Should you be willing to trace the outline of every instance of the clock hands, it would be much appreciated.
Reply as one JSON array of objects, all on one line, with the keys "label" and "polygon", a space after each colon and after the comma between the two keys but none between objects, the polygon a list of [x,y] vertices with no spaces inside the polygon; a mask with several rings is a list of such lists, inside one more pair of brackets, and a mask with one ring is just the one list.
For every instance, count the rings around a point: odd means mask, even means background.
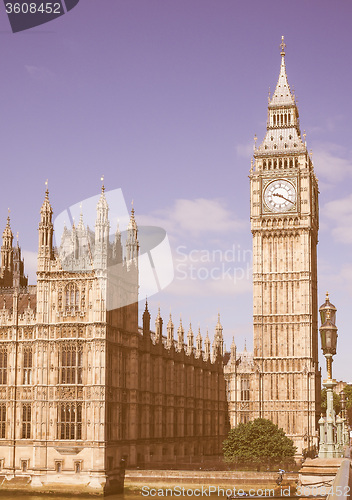
[{"label": "clock hands", "polygon": [[282,195],[278,193],[273,193],[272,197],[273,196],[276,196],[281,198],[285,200],[286,201],[291,202],[289,203],[294,204],[294,202],[293,202],[287,198]]}]

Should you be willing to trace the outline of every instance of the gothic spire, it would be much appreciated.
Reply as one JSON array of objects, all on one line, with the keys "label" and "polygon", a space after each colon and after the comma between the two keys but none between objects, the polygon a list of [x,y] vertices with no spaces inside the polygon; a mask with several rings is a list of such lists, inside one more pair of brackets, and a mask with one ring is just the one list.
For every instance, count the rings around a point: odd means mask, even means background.
[{"label": "gothic spire", "polygon": [[191,353],[194,346],[194,337],[192,327],[190,322],[189,330],[187,336],[187,351],[189,355]]},{"label": "gothic spire", "polygon": [[184,342],[184,330],[182,324],[182,320],[180,317],[180,323],[179,327],[177,331],[178,337],[178,349],[180,352],[183,348]]},{"label": "gothic spire", "polygon": [[11,285],[7,282],[9,278],[9,273],[12,273],[13,267],[13,234],[10,225],[10,217],[9,215],[10,209],[8,213],[7,222],[2,236],[1,257],[1,278],[5,279],[6,276],[6,280],[5,286],[9,286]]},{"label": "gothic spire", "polygon": [[47,262],[53,258],[53,228],[52,217],[53,211],[50,202],[49,198],[48,181],[46,181],[46,187],[45,196],[40,212],[39,235],[38,262],[38,270],[44,270],[46,267],[45,262],[49,263]]},{"label": "gothic spire", "polygon": [[174,338],[174,325],[172,321],[172,316],[170,312],[169,322],[168,320],[167,329],[167,344],[168,348],[171,348]]},{"label": "gothic spire", "polygon": [[134,261],[137,266],[137,261],[139,248],[138,235],[138,230],[134,215],[135,211],[133,205],[133,200],[132,203],[131,215],[127,230],[126,253],[126,260],[129,262]]},{"label": "gothic spire", "polygon": [[204,344],[205,345],[204,352],[204,356],[205,360],[211,359],[210,358],[210,341],[209,337],[208,330],[207,331],[206,336]]},{"label": "gothic spire", "polygon": [[196,347],[197,355],[199,356],[202,350],[202,337],[200,329],[200,326],[198,329],[198,333],[196,339]]},{"label": "gothic spire", "polygon": [[279,76],[275,90],[272,96],[269,98],[268,111],[267,131],[263,141],[259,146],[255,145],[254,150],[254,157],[268,156],[273,154],[285,156],[300,153],[306,153],[306,147],[301,138],[298,107],[293,94],[288,83],[285,60],[285,48],[284,37],[282,37],[281,46],[281,63]]},{"label": "gothic spire", "polygon": [[5,228],[3,232],[2,238],[3,242],[3,246],[6,246],[7,248],[11,247],[12,249],[13,235],[10,225],[10,216],[8,212],[7,222]]},{"label": "gothic spire", "polygon": [[234,336],[232,341],[231,348],[231,360],[235,362],[236,360],[236,352],[237,350],[234,338]]},{"label": "gothic spire", "polygon": [[294,98],[292,94],[288,83],[286,71],[285,58],[285,49],[286,45],[284,42],[284,36],[282,36],[282,40],[280,45],[281,49],[281,61],[280,72],[277,84],[275,90],[271,99],[269,103],[270,105],[291,106],[295,104]]},{"label": "gothic spire", "polygon": [[214,352],[215,352],[217,348],[222,356],[223,354],[223,347],[224,343],[223,336],[223,328],[220,321],[220,313],[218,313],[218,320],[217,324],[215,328],[214,345]]},{"label": "gothic spire", "polygon": [[155,336],[158,341],[162,338],[162,330],[163,322],[162,318],[160,314],[160,307],[158,307],[158,312],[155,321]]},{"label": "gothic spire", "polygon": [[150,321],[151,317],[148,308],[148,303],[146,298],[145,309],[143,315],[143,335],[145,336],[150,334]]},{"label": "gothic spire", "polygon": [[[107,265],[109,234],[110,226],[108,217],[109,207],[105,195],[105,188],[103,183],[101,193],[97,206],[97,213],[95,225],[95,240],[94,261],[94,265],[95,269],[106,269]],[[103,182],[103,176],[102,179]]]}]

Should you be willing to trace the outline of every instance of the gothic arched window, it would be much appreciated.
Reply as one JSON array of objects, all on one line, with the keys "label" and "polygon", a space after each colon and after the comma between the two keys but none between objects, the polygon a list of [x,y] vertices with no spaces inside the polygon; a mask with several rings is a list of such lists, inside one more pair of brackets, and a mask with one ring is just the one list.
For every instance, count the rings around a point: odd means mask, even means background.
[{"label": "gothic arched window", "polygon": [[0,350],[0,384],[2,385],[6,385],[7,381],[7,366],[8,358],[7,347],[1,347]]},{"label": "gothic arched window", "polygon": [[62,345],[60,351],[60,371],[59,384],[82,384],[82,357],[83,359],[82,345],[74,342],[67,342]]},{"label": "gothic arched window", "polygon": [[25,346],[23,350],[23,384],[26,385],[30,385],[31,383],[32,363],[32,347],[30,346]]},{"label": "gothic arched window", "polygon": [[79,290],[76,284],[75,283],[71,283],[65,286],[65,308],[66,312],[71,311],[69,312],[73,313],[79,309]]}]

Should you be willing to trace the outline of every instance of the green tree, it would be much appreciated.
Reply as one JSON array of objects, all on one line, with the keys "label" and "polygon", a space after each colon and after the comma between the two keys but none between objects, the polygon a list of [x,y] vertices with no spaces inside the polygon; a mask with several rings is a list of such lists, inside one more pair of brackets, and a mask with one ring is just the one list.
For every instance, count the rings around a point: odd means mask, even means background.
[{"label": "green tree", "polygon": [[272,466],[292,462],[296,449],[292,440],[287,437],[283,430],[269,420],[261,418],[259,418],[245,424],[241,423],[229,432],[227,439],[223,443],[224,460],[229,463],[259,467],[264,464]]},{"label": "green tree", "polygon": [[[326,415],[327,403],[327,392],[325,387],[321,391],[321,409],[323,414]],[[340,413],[341,408],[340,401],[340,396],[334,392],[333,393],[333,402],[334,408],[336,415]]]}]

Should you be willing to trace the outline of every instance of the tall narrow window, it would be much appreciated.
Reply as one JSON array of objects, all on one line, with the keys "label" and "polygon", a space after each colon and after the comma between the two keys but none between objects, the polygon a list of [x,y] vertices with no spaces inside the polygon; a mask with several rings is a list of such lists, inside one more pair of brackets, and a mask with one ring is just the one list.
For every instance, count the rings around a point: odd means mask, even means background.
[{"label": "tall narrow window", "polygon": [[60,353],[61,357],[60,364],[60,384],[82,384],[82,346],[79,344],[73,342],[69,342],[62,345]]},{"label": "tall narrow window", "polygon": [[1,403],[0,406],[0,438],[4,439],[6,435],[6,405],[5,403]]},{"label": "tall narrow window", "polygon": [[58,439],[67,440],[78,440],[82,439],[82,403],[61,403],[58,408],[58,434],[57,432]]},{"label": "tall narrow window", "polygon": [[72,314],[79,309],[79,291],[77,287],[74,283],[71,283],[66,286],[65,291],[65,308],[66,312],[71,312]]},{"label": "tall narrow window", "polygon": [[241,381],[241,400],[244,401],[249,401],[250,397],[249,382],[249,377],[247,376],[242,376]]},{"label": "tall narrow window", "polygon": [[28,346],[30,347],[25,347],[23,351],[23,384],[26,385],[31,384],[32,361],[32,347]]},{"label": "tall narrow window", "polygon": [[31,405],[29,404],[23,404],[22,407],[22,439],[30,439],[31,431]]},{"label": "tall narrow window", "polygon": [[5,347],[1,347],[0,350],[0,384],[3,385],[7,384],[7,359],[8,357],[7,352],[7,348]]}]

